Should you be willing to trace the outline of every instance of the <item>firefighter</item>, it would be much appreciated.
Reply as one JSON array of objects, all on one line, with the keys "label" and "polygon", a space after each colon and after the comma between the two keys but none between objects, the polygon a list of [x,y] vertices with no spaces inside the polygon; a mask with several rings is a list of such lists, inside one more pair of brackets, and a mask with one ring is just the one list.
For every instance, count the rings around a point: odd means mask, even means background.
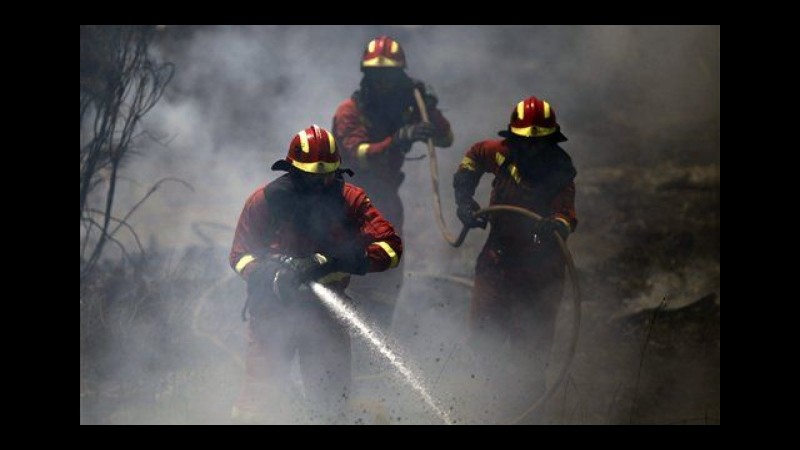
[{"label": "firefighter", "polygon": [[[504,139],[479,141],[469,149],[458,167],[453,180],[458,217],[465,226],[486,228],[487,217],[473,215],[480,207],[473,197],[482,175],[488,171],[494,175],[489,205],[506,204],[526,208],[544,217],[538,222],[521,215],[503,212],[489,216],[490,234],[477,260],[469,319],[470,342],[478,354],[487,359],[506,356],[508,360],[498,366],[497,360],[488,364],[503,368],[504,373],[495,372],[490,378],[505,385],[504,391],[519,408],[528,404],[544,391],[544,372],[552,345],[558,308],[562,294],[565,271],[565,263],[554,234],[566,240],[577,224],[574,204],[576,171],[568,154],[558,144],[567,140],[560,130],[554,108],[546,101],[533,96],[519,102],[513,110],[508,128],[498,133]],[[507,340],[510,354],[499,351]]]},{"label": "firefighter", "polygon": [[351,350],[348,331],[325,308],[308,288],[306,283],[315,279],[343,297],[351,276],[383,271],[397,267],[402,253],[402,242],[392,225],[374,206],[363,189],[344,181],[342,174],[352,171],[340,168],[340,154],[332,134],[326,129],[313,125],[293,136],[286,158],[273,163],[272,170],[289,172],[251,193],[239,218],[229,258],[230,265],[247,283],[249,326],[245,381],[242,392],[231,414],[236,422],[273,421],[286,422],[297,410],[298,399],[291,396],[293,384],[289,377],[291,361],[297,353],[306,401],[316,424],[341,421],[344,417],[350,383]]},{"label": "firefighter", "polygon": [[[402,169],[406,155],[415,142],[423,142],[432,137],[436,146],[447,147],[452,145],[453,137],[449,123],[437,107],[437,98],[421,81],[410,78],[405,71],[407,65],[404,50],[397,41],[387,36],[380,36],[368,42],[361,60],[362,77],[360,88],[338,106],[333,119],[333,132],[342,148],[344,162],[358,170],[358,181],[370,194],[371,198],[402,235],[404,214],[403,208],[398,189],[405,178]],[[389,271],[367,280],[355,280],[350,289],[366,300],[363,306],[368,317],[385,331],[390,327],[395,304],[403,281],[402,261],[399,270]],[[413,94],[415,88],[420,91],[427,107],[430,123],[423,123]]]}]

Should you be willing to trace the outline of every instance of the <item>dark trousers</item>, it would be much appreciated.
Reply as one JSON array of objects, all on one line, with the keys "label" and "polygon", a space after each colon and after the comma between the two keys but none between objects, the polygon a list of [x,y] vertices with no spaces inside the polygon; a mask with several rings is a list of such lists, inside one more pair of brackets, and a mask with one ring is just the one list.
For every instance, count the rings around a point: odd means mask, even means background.
[{"label": "dark trousers", "polygon": [[[346,409],[351,377],[351,358],[350,339],[347,329],[341,325],[311,293],[307,291],[300,294],[296,300],[288,306],[272,301],[252,302],[250,308],[245,383],[236,407],[240,413],[255,417],[254,421],[261,423],[337,423],[343,420]],[[298,359],[305,396],[300,395],[290,378],[290,368],[295,354]]]},{"label": "dark trousers", "polygon": [[490,403],[495,403],[490,409],[490,415],[499,420],[506,420],[519,414],[539,398],[545,392],[545,373],[548,366],[555,332],[556,319],[563,291],[564,265],[560,255],[538,255],[534,258],[504,258],[503,251],[486,246],[478,258],[469,319],[469,343],[478,358]]}]

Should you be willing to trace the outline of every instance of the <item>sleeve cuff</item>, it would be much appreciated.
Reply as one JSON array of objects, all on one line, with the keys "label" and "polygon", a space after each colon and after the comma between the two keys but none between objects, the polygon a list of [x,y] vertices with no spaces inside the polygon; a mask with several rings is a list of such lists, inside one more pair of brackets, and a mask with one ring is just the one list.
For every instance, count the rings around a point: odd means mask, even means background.
[{"label": "sleeve cuff", "polygon": [[249,254],[245,254],[245,255],[241,257],[234,267],[235,271],[242,276],[245,268],[256,259],[253,255]]}]

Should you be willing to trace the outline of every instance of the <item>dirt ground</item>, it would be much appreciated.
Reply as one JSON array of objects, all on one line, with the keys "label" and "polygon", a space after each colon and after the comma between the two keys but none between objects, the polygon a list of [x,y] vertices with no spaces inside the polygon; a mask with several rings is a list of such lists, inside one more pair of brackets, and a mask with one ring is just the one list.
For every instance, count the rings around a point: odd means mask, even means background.
[{"label": "dirt ground", "polygon": [[[647,171],[619,168],[589,170],[579,176],[578,205],[582,222],[570,241],[584,294],[577,353],[565,382],[545,406],[541,424],[716,424],[720,416],[719,165],[683,167],[667,166]],[[81,285],[81,423],[227,423],[230,407],[240,386],[245,336],[238,309],[244,294],[241,281],[226,272],[224,265],[197,263],[225,261],[225,249],[210,247],[156,257],[135,275],[120,269]],[[469,300],[469,286],[433,276],[420,253],[409,249],[407,265],[421,270],[409,270],[393,325],[393,341],[446,405],[458,407],[469,394],[466,373],[459,373],[465,354],[460,344]],[[358,398],[353,423],[438,423],[438,419],[421,406],[421,401],[395,377],[386,374],[386,397]],[[568,291],[560,311],[554,355],[547,378],[552,383],[564,359],[572,325],[572,299]],[[463,268],[454,274],[467,279],[483,239],[472,235],[452,266]],[[454,416],[467,423],[481,423],[472,412],[454,410]],[[361,356],[354,367],[357,387],[361,365],[375,357]]]},{"label": "dirt ground", "polygon": [[[359,85],[358,61],[366,41],[387,32],[402,42],[409,58],[409,72],[435,87],[443,113],[454,124],[454,147],[438,150],[443,209],[452,232],[456,226],[451,175],[469,145],[496,136],[516,102],[532,94],[551,100],[569,140],[563,144],[577,166],[576,199],[579,226],[569,240],[583,294],[577,349],[565,380],[535,415],[536,424],[720,424],[720,212],[719,27],[675,27],[407,26],[319,27],[167,26],[153,45],[154,55],[176,64],[175,76],[161,100],[142,123],[144,134],[162,137],[156,143],[142,139],[123,168],[114,210],[121,217],[163,176],[185,180],[192,190],[174,183],[159,190],[128,221],[142,238],[145,254],[126,263],[110,246],[105,259],[81,284],[80,424],[226,424],[241,385],[246,337],[241,315],[246,286],[229,268],[227,258],[234,227],[244,199],[261,183],[276,176],[267,167],[285,154],[291,133],[313,122],[328,127],[335,107]],[[509,423],[519,413],[506,404],[489,406],[481,401],[486,387],[474,369],[475,356],[463,343],[474,265],[487,233],[473,229],[462,247],[455,250],[443,241],[433,219],[427,159],[406,162],[400,194],[405,206],[404,246],[405,278],[389,340],[458,424]],[[347,424],[442,424],[386,366],[378,378],[367,367],[380,361],[359,344],[354,361],[354,390]],[[560,307],[554,350],[546,374],[547,386],[553,386],[566,359],[575,316],[572,292],[568,289]],[[487,204],[491,180],[484,179],[475,196],[482,205]],[[301,398],[303,387],[295,364],[292,390]],[[309,423],[307,416],[286,417],[284,423]],[[138,249],[129,235],[117,237],[131,249]],[[526,404],[526,393],[506,392]],[[410,154],[420,156],[425,150],[418,144]]]}]

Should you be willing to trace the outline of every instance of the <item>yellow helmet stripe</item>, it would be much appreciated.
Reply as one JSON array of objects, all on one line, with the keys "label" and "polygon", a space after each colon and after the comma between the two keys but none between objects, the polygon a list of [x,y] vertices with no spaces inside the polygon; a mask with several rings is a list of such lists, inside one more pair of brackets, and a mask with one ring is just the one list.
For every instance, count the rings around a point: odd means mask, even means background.
[{"label": "yellow helmet stripe", "polygon": [[332,133],[329,132],[327,133],[330,147],[330,152],[331,154],[335,153],[336,149],[336,143]]},{"label": "yellow helmet stripe", "polygon": [[309,153],[310,150],[308,138],[307,134],[305,130],[301,130],[298,134],[300,138],[301,148],[304,153]]},{"label": "yellow helmet stripe", "polygon": [[378,56],[371,59],[362,62],[362,67],[398,67],[401,65],[399,62],[383,56]]},{"label": "yellow helmet stripe", "polygon": [[373,242],[383,249],[391,259],[390,263],[389,268],[393,268],[397,266],[399,262],[399,258],[397,254],[387,242],[383,241]]},{"label": "yellow helmet stripe", "polygon": [[524,119],[524,101],[520,101],[517,106],[517,115],[520,121]]},{"label": "yellow helmet stripe", "polygon": [[393,54],[398,52],[399,48],[398,42],[392,41],[391,48],[391,53]]},{"label": "yellow helmet stripe", "polygon": [[543,101],[544,110],[543,114],[545,119],[549,118],[550,116],[550,106],[548,102],[547,101]]},{"label": "yellow helmet stripe", "polygon": [[338,162],[315,162],[305,163],[294,160],[290,161],[293,166],[305,172],[312,173],[328,173],[333,172],[339,167],[340,163]]},{"label": "yellow helmet stripe", "polygon": [[511,127],[511,132],[519,136],[526,137],[540,137],[549,135],[555,133],[556,127],[532,127],[525,127],[519,128],[515,127]]},{"label": "yellow helmet stripe", "polygon": [[368,52],[372,53],[373,52],[375,51],[376,41],[374,39],[370,41],[368,45]]},{"label": "yellow helmet stripe", "polygon": [[235,271],[239,274],[241,274],[245,267],[256,259],[253,255],[249,254],[245,254],[245,255],[241,257],[235,266]]}]

